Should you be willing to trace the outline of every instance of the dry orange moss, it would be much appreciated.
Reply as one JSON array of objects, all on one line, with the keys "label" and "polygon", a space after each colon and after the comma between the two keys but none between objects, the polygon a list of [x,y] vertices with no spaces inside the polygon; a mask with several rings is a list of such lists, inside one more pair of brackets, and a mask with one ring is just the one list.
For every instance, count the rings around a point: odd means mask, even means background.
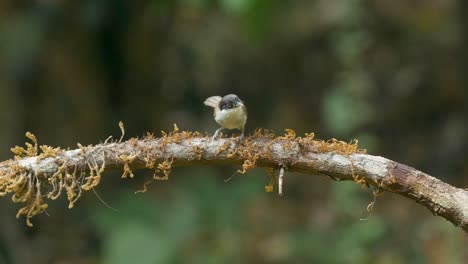
[{"label": "dry orange moss", "polygon": [[202,152],[201,148],[197,146],[193,146],[192,149],[195,154],[196,155],[198,160],[201,160],[202,158]]},{"label": "dry orange moss", "polygon": [[[51,199],[57,199],[63,189],[74,189],[76,182],[65,179],[64,173],[66,165],[64,164],[58,167],[58,171],[51,175],[39,175],[22,167],[15,161],[8,161],[8,168],[7,173],[0,174],[0,197],[13,192],[12,201],[18,203],[23,203],[26,205],[18,210],[17,217],[25,214],[28,227],[32,225],[30,219],[34,216],[44,211],[49,206],[44,202],[43,197]],[[36,160],[39,161],[44,158],[55,157],[64,151],[59,148],[53,148],[46,145],[38,146],[37,137],[28,131],[25,136],[30,139],[33,144],[26,142],[25,144],[26,148],[16,146],[10,150],[15,154],[15,160],[18,160],[29,157],[36,157]],[[72,195],[73,192],[70,191],[70,203],[73,204],[73,198],[77,195]],[[44,191],[45,186],[52,188],[48,191]]]},{"label": "dry orange moss", "polygon": [[[285,135],[276,137],[271,131],[261,129],[257,129],[253,135],[247,139],[245,146],[232,152],[228,157],[241,156],[244,160],[241,173],[245,173],[246,171],[255,167],[255,162],[258,158],[258,155],[269,155],[272,145],[276,143],[281,143],[284,149],[290,149],[294,146],[299,145],[302,150],[319,153],[333,152],[342,155],[349,156],[355,153],[366,153],[366,150],[358,148],[358,140],[355,139],[349,143],[338,140],[334,138],[327,141],[314,139],[316,134],[312,133],[305,133],[304,137],[298,137],[295,131],[291,129],[285,129]],[[253,149],[249,143],[252,139],[265,139],[265,147],[268,151],[260,153],[254,153]],[[351,159],[351,168],[353,179],[358,183],[368,186],[368,183],[361,177],[354,174],[354,167]],[[273,189],[275,178],[272,171],[268,171],[272,180],[264,189],[268,192],[274,191]]]},{"label": "dry orange moss", "polygon": [[167,160],[163,161],[162,163],[158,164],[156,172],[158,172],[162,171],[164,176],[157,176],[156,173],[153,177],[157,180],[168,180],[171,170],[173,159],[169,160],[171,161]]},{"label": "dry orange moss", "polygon": [[268,192],[272,192],[274,191],[274,187],[276,180],[276,176],[274,175],[274,171],[276,171],[272,168],[267,168],[266,171],[269,176],[270,176],[270,180],[268,184],[268,185],[265,186],[265,191]]},{"label": "dry orange moss", "polygon": [[138,154],[139,153],[137,153],[130,156],[126,155],[120,155],[119,158],[124,164],[124,169],[121,178],[127,178],[129,175],[132,179],[134,176],[129,164],[133,163]]},{"label": "dry orange moss", "polygon": [[83,146],[78,143],[78,146],[81,151],[81,155],[85,156],[88,168],[80,168],[70,165],[70,161],[64,156],[54,162],[58,165],[54,172],[41,174],[24,167],[21,167],[17,161],[29,157],[35,157],[35,163],[47,158],[54,158],[65,152],[60,148],[55,148],[45,145],[39,147],[37,139],[32,133],[27,132],[26,137],[30,139],[32,143],[26,142],[24,147],[16,146],[11,149],[15,156],[15,160],[7,161],[8,167],[7,171],[0,174],[0,196],[4,196],[13,192],[12,201],[25,204],[17,213],[17,217],[24,215],[28,226],[32,226],[31,218],[36,215],[45,211],[48,206],[43,199],[57,200],[64,192],[69,202],[69,208],[73,208],[75,203],[80,197],[83,190],[90,190],[99,184],[105,168],[105,159],[100,156],[101,165],[98,165],[97,157],[86,154],[93,146]]},{"label": "dry orange moss", "polygon": [[[85,160],[86,167],[77,167],[63,155],[64,150],[45,145],[39,146],[37,139],[32,133],[28,132],[26,136],[32,143],[27,142],[24,147],[17,146],[11,149],[15,156],[15,160],[7,161],[8,169],[4,172],[0,171],[0,197],[12,193],[12,201],[25,204],[18,212],[17,217],[25,214],[27,225],[32,226],[30,219],[34,216],[43,212],[48,207],[43,198],[55,200],[65,193],[69,203],[69,208],[72,208],[83,192],[91,190],[99,184],[106,167],[106,159],[102,148],[91,146],[83,146],[78,143],[81,158]],[[271,131],[264,129],[257,129],[253,135],[249,136],[233,145],[234,141],[227,141],[217,149],[215,156],[224,154],[227,159],[243,160],[242,168],[237,171],[243,175],[249,170],[255,168],[260,157],[268,157],[271,153],[271,146],[276,143],[281,143],[284,149],[290,149],[299,146],[299,151],[326,152],[332,152],[348,156],[354,153],[365,153],[365,150],[359,149],[357,139],[349,143],[335,139],[326,141],[314,139],[314,133],[307,133],[302,137],[298,137],[295,131],[286,128],[284,136],[276,137]],[[130,167],[137,159],[144,162],[146,167],[155,171],[153,179],[145,184],[142,192],[146,191],[146,185],[155,180],[168,180],[172,169],[173,157],[165,157],[164,161],[160,162],[161,157],[156,155],[154,150],[143,143],[155,140],[153,133],[147,133],[142,139],[134,138],[129,139],[126,143],[138,150],[134,153],[128,154],[116,154],[117,161],[123,168],[122,178],[135,177]],[[175,124],[172,132],[167,133],[163,131],[156,148],[163,153],[169,144],[180,144],[187,140],[189,144],[194,138],[207,137],[198,132],[182,131]],[[37,161],[48,158],[54,158],[61,156],[56,160],[57,167],[55,171],[50,174],[39,175],[30,169],[19,166],[18,160],[35,156]],[[269,184],[264,188],[268,193],[273,191],[276,179],[273,167],[266,170],[271,178]],[[200,146],[193,146],[192,150],[198,160],[203,159],[204,149]],[[352,174],[355,182],[367,185],[364,179],[355,174],[352,166]],[[121,142],[125,132],[123,123],[119,123],[122,134],[117,143]],[[113,143],[106,140],[101,146]],[[162,172],[162,176],[157,174]]]}]

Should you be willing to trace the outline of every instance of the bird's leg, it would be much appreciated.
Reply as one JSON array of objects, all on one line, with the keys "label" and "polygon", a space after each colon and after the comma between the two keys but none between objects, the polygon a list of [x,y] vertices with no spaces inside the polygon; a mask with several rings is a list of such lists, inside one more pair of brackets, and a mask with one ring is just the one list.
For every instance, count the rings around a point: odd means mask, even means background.
[{"label": "bird's leg", "polygon": [[218,129],[217,129],[215,133],[212,138],[213,140],[216,139],[216,138],[221,130],[224,128],[222,127]]},{"label": "bird's leg", "polygon": [[240,140],[242,140],[244,137],[244,133],[245,129],[244,128],[246,127],[242,127],[241,129],[241,133],[239,137],[237,138]]}]

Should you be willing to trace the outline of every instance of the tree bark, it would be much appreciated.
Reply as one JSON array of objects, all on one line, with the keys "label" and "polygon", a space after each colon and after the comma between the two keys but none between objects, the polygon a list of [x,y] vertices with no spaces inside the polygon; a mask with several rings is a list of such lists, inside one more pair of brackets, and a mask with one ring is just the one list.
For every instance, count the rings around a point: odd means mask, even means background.
[{"label": "tree bark", "polygon": [[[25,214],[27,220],[46,209],[38,206],[44,203],[42,197],[53,199],[60,196],[59,190],[66,192],[72,206],[83,190],[89,190],[98,184],[102,173],[111,170],[124,170],[122,177],[133,177],[133,170],[147,168],[154,169],[160,176],[155,175],[155,179],[164,180],[168,179],[171,169],[180,166],[192,166],[201,164],[213,166],[224,164],[242,165],[241,174],[254,167],[281,169],[312,175],[326,175],[335,180],[352,180],[362,184],[375,186],[378,191],[390,191],[409,198],[426,207],[435,215],[439,215],[468,232],[468,191],[452,186],[416,169],[382,157],[358,153],[357,144],[349,144],[335,140],[326,142],[313,139],[309,136],[302,138],[289,135],[282,137],[257,134],[240,141],[230,138],[214,140],[195,133],[177,131],[160,138],[131,139],[125,142],[104,143],[94,146],[82,147],[74,150],[46,152],[36,156],[19,158],[0,163],[0,195],[12,193],[15,201],[27,204],[18,215]],[[45,192],[53,187],[55,181],[57,191]],[[33,193],[26,195],[28,189]]]}]

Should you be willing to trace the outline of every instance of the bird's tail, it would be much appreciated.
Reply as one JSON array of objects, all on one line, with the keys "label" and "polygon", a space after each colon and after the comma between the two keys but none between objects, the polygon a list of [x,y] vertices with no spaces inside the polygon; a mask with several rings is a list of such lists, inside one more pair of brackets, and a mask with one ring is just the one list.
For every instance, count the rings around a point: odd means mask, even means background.
[{"label": "bird's tail", "polygon": [[204,101],[205,106],[206,105],[214,108],[218,107],[219,103],[222,99],[222,97],[218,96],[212,96],[208,98]]}]

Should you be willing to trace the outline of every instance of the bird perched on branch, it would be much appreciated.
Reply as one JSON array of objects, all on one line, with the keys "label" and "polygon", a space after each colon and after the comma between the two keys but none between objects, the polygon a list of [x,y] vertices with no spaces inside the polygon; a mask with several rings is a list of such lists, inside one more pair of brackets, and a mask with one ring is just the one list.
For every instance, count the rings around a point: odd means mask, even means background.
[{"label": "bird perched on branch", "polygon": [[223,97],[219,96],[212,96],[206,99],[203,104],[214,108],[214,117],[216,122],[223,127],[216,130],[215,134],[212,136],[214,140],[223,128],[231,130],[233,129],[237,129],[241,131],[240,139],[244,138],[244,130],[247,119],[247,110],[244,104],[237,95],[233,94],[229,94]]}]

